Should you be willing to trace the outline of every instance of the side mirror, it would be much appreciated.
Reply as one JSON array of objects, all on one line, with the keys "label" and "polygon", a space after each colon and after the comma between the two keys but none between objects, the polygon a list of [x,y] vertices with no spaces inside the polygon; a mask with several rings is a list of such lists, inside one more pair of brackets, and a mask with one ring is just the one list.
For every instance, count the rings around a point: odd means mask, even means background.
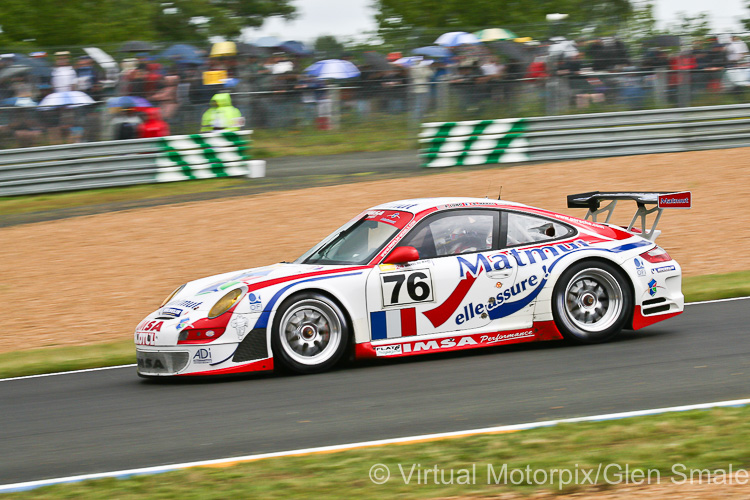
[{"label": "side mirror", "polygon": [[400,264],[418,260],[420,259],[417,249],[411,246],[402,246],[400,247],[396,247],[383,261],[384,264]]}]

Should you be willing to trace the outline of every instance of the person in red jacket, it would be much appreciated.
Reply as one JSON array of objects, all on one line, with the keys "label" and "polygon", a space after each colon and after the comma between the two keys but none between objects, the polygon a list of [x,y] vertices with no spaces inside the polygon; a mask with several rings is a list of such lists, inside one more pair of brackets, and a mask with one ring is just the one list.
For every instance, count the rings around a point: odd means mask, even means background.
[{"label": "person in red jacket", "polygon": [[147,119],[138,126],[138,137],[140,138],[159,137],[168,136],[170,133],[168,124],[161,118],[160,108],[152,107],[150,108],[145,108],[144,112],[145,112]]}]

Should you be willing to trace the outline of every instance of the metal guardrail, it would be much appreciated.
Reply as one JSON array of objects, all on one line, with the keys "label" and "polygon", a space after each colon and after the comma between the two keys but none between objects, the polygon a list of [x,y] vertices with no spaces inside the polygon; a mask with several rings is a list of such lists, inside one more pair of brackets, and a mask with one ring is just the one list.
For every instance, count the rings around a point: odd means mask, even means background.
[{"label": "metal guardrail", "polygon": [[750,104],[636,111],[627,112],[537,117],[533,118],[434,123],[423,123],[420,135],[422,167],[433,167],[573,159],[741,147],[750,145]]},{"label": "metal guardrail", "polygon": [[248,138],[252,130],[233,132],[219,132],[148,139],[139,139],[17,149],[0,151],[0,196],[22,195],[74,190],[233,176],[260,177],[265,176],[265,161],[251,159],[249,151],[250,145]]}]

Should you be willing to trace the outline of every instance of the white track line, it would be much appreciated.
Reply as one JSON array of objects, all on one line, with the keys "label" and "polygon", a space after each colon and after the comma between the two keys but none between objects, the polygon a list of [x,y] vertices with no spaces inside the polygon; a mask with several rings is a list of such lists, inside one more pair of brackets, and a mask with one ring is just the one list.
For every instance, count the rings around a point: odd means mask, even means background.
[{"label": "white track line", "polygon": [[71,371],[50,373],[16,377],[0,379],[0,382],[5,382],[17,380],[31,379],[35,378],[48,377],[60,375],[65,375],[81,373],[115,369],[122,368],[131,368],[136,366],[136,364],[128,364],[124,365],[120,365],[87,369],[75,370]]},{"label": "white track line", "polygon": [[330,452],[337,452],[360,448],[397,444],[403,444],[484,434],[511,432],[558,425],[558,424],[609,420],[720,407],[744,406],[750,404],[750,399],[734,400],[645,410],[641,410],[608,414],[528,423],[423,435],[319,447],[219,459],[183,463],[161,466],[107,472],[0,485],[0,493],[29,490],[45,486],[66,483],[71,483],[94,479],[109,478],[124,478],[135,475],[155,474],[195,467],[229,465],[266,459]]},{"label": "white track line", "polygon": [[715,303],[728,302],[733,301],[750,299],[750,296],[746,296],[744,297],[739,297],[720,299],[709,300],[705,301],[691,302],[685,304],[686,306],[691,305],[697,305]]},{"label": "white track line", "polygon": [[[135,367],[137,364],[129,364],[125,365],[120,365],[107,367],[87,369],[71,371],[42,374],[9,378],[0,378],[0,382],[4,382],[27,379],[43,377],[81,373],[102,370],[107,370],[111,369]],[[685,306],[708,304],[750,299],[750,296],[746,297],[741,297],[721,299],[686,303]]]}]

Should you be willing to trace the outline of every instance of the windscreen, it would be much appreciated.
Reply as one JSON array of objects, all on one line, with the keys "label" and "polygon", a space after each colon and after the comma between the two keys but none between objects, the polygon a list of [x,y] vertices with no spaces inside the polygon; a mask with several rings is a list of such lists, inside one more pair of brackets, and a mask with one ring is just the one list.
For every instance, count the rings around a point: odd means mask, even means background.
[{"label": "windscreen", "polygon": [[297,262],[308,264],[351,264],[360,265],[369,263],[378,253],[412,218],[412,214],[407,212],[387,210],[371,210],[352,221],[314,247],[300,258]]}]

